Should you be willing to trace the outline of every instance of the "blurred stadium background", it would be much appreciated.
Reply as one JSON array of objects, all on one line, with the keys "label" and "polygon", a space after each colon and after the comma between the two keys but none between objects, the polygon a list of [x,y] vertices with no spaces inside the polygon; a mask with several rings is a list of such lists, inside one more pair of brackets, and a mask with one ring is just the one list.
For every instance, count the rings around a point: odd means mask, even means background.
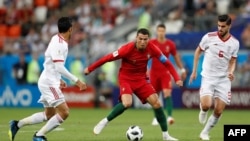
[{"label": "blurred stadium background", "polygon": [[[0,107],[42,107],[36,102],[40,95],[36,85],[38,77],[43,68],[42,63],[44,58],[43,53],[52,35],[57,33],[57,19],[61,16],[71,16],[74,22],[74,32],[70,44],[69,57],[65,65],[69,70],[87,83],[89,87],[86,92],[80,92],[75,88],[71,82],[68,82],[69,88],[64,90],[66,99],[71,107],[92,108],[111,108],[117,101],[119,86],[117,83],[116,75],[119,68],[119,61],[106,64],[87,77],[82,74],[83,69],[90,63],[107,53],[114,51],[122,44],[135,38],[135,31],[140,27],[145,27],[150,29],[153,38],[155,35],[155,28],[158,23],[164,23],[167,28],[167,32],[166,36],[170,39],[174,39],[189,75],[192,68],[193,53],[203,35],[207,32],[217,30],[216,20],[219,14],[230,14],[233,20],[231,32],[240,42],[240,48],[236,72],[235,71],[236,79],[233,83],[233,96],[232,103],[229,108],[250,109],[250,51],[250,0],[0,0]],[[187,84],[189,76],[185,82],[185,86],[181,89],[174,87],[173,95],[175,108],[197,108],[199,103],[198,90],[200,83],[200,75],[197,80],[191,85]],[[150,108],[146,105],[141,105],[135,98],[134,108]],[[198,67],[200,72],[201,66]]]}]

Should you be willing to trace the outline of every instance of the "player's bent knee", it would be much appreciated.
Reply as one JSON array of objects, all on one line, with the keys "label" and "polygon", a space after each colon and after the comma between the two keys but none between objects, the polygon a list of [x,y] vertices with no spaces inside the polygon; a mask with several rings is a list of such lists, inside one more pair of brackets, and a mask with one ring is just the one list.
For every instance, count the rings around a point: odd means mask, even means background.
[{"label": "player's bent knee", "polygon": [[54,116],[56,114],[54,113],[52,114],[46,114],[46,116],[47,120],[48,120]]},{"label": "player's bent knee", "polygon": [[151,106],[155,109],[157,109],[161,107],[161,105],[159,101],[157,101],[151,104]]},{"label": "player's bent knee", "polygon": [[208,103],[204,103],[201,105],[202,109],[202,110],[206,111],[210,109],[211,105]]},{"label": "player's bent knee", "polygon": [[220,110],[216,110],[215,108],[214,113],[215,118],[216,117],[220,117],[222,115],[222,111]]},{"label": "player's bent knee", "polygon": [[58,111],[58,113],[61,117],[61,118],[65,120],[69,115],[69,109],[67,108],[63,109],[62,109]]},{"label": "player's bent knee", "polygon": [[125,108],[128,108],[132,106],[132,102],[124,102],[122,103]]}]

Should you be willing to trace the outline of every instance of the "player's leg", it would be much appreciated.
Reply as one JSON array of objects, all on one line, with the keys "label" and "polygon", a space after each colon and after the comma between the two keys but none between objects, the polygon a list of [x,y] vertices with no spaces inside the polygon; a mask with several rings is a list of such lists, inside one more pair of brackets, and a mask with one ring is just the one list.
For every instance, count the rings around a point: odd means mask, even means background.
[{"label": "player's leg", "polygon": [[124,111],[132,105],[132,94],[133,92],[131,87],[132,85],[130,84],[131,82],[120,80],[119,79],[120,87],[120,95],[119,100],[120,98],[120,103],[117,104],[112,110],[107,117],[104,118],[100,121],[98,123],[94,128],[93,130],[94,134],[100,134],[103,129],[108,123],[108,122],[112,120],[123,113]]},{"label": "player's leg", "polygon": [[200,108],[199,117],[199,121],[201,124],[205,124],[207,120],[207,115],[209,110],[212,105],[212,98],[211,94],[204,94],[204,96],[201,96],[200,99]]},{"label": "player's leg", "polygon": [[222,113],[226,106],[226,103],[218,98],[215,98],[214,111],[208,119],[208,120],[205,126],[201,132],[200,137],[203,140],[209,140],[209,136],[208,136],[211,129],[216,125],[220,118]]},{"label": "player's leg", "polygon": [[173,111],[173,103],[171,95],[172,91],[172,89],[165,89],[164,87],[163,92],[163,96],[166,104],[165,109],[167,113],[168,117],[167,118],[168,124],[170,124],[170,125],[174,123],[174,119],[172,115]]},{"label": "player's leg", "polygon": [[[62,124],[64,120],[66,120],[69,114],[69,109],[66,103],[67,102],[64,102],[55,107],[56,111],[56,115],[55,113],[47,122],[35,135],[36,136],[44,136],[48,133],[56,128]],[[46,108],[47,111],[51,109],[52,108]]]},{"label": "player's leg", "polygon": [[39,100],[40,103],[44,103],[43,104],[45,108],[45,113],[48,119],[47,123],[37,132],[35,133],[33,137],[33,141],[44,140],[46,141],[45,135],[57,127],[68,117],[69,113],[69,109],[65,101],[64,96],[60,88],[54,87],[39,87],[40,92],[41,90],[42,96]]},{"label": "player's leg", "polygon": [[200,108],[199,117],[199,121],[201,124],[205,124],[207,119],[207,114],[209,110],[212,105],[212,97],[214,93],[214,89],[216,81],[217,80],[211,79],[210,79],[202,77],[200,91]]},{"label": "player's leg", "polygon": [[[53,108],[48,110],[44,109],[46,110],[42,112],[35,113],[29,116],[18,121],[19,120],[11,120],[10,123],[10,128],[8,133],[9,135],[10,140],[14,140],[15,136],[19,129],[23,127],[23,126],[37,124],[43,122],[47,120],[52,116],[55,114],[55,110]],[[44,104],[43,105],[44,107],[48,107],[49,106],[47,102],[43,100],[46,93],[44,93],[44,90],[46,89],[40,89],[41,93],[40,102]]]},{"label": "player's leg", "polygon": [[132,103],[132,94],[122,94],[121,97],[121,101],[123,102],[118,103],[113,109],[109,115],[103,119],[95,126],[93,131],[95,135],[96,134],[100,134],[103,129],[108,123],[109,122],[114,119],[118,116],[122,114],[127,108],[131,107]]},{"label": "player's leg", "polygon": [[215,91],[214,98],[215,96],[214,103],[214,110],[210,117],[209,118],[205,126],[200,135],[201,139],[205,140],[209,140],[209,136],[208,135],[211,129],[216,125],[220,118],[227,104],[229,104],[231,99],[231,83],[229,79],[227,78],[223,78],[225,79],[218,79],[218,83],[215,84],[217,84],[215,87]]},{"label": "player's leg", "polygon": [[47,120],[47,118],[45,114],[45,112],[37,112],[39,113],[35,113],[31,115],[20,120],[11,120],[9,124],[11,125],[9,125],[10,127],[8,135],[9,133],[9,136],[10,140],[14,141],[15,136],[19,129],[23,127],[23,126],[37,124],[43,122]]},{"label": "player's leg", "polygon": [[[203,95],[205,96],[201,96],[200,99],[200,108],[199,117],[199,121],[201,124],[205,124],[207,120],[207,115],[209,110],[212,105],[212,96],[210,95]],[[209,134],[205,132],[203,132],[203,129],[200,134],[200,136],[199,134],[201,140],[209,140]]]},{"label": "player's leg", "polygon": [[153,108],[155,115],[155,116],[157,119],[157,120],[160,125],[163,135],[163,140],[178,140],[178,139],[171,137],[168,133],[168,129],[166,119],[166,115],[165,117],[164,111],[158,98],[158,95],[155,93],[151,95],[147,98],[147,101]]},{"label": "player's leg", "polygon": [[[163,95],[163,99],[165,102],[166,103],[165,108],[166,111],[168,116],[167,119],[168,124],[170,125],[174,123],[174,119],[172,115],[173,108],[173,104],[171,95],[172,89],[166,88],[165,87],[162,91]],[[152,122],[152,125],[157,125],[160,123],[158,123],[156,118],[154,118]]]},{"label": "player's leg", "polygon": [[[157,92],[159,93],[157,93],[159,98],[163,98],[159,96],[161,93],[162,88],[161,85],[160,81],[160,77],[156,76],[151,74],[150,78],[150,82],[153,87],[156,91]],[[154,117],[151,124],[154,126],[160,125],[159,124],[156,117],[155,118],[155,114],[154,113]]]}]

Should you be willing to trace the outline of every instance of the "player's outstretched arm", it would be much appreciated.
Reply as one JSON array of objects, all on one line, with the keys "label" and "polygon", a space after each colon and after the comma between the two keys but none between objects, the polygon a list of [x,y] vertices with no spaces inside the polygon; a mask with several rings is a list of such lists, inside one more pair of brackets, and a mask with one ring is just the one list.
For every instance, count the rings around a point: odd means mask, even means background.
[{"label": "player's outstretched arm", "polygon": [[173,77],[177,85],[181,87],[182,85],[183,87],[183,81],[181,80],[179,75],[176,70],[172,64],[167,58],[165,58],[167,57],[162,54],[159,58],[160,62],[162,62],[168,69],[170,73]]},{"label": "player's outstretched arm", "polygon": [[230,59],[229,64],[229,65],[228,69],[229,67],[228,72],[228,77],[230,80],[231,81],[235,80],[234,79],[234,73],[236,66],[236,62],[237,64],[236,57],[235,59],[234,57]]},{"label": "player's outstretched arm", "polygon": [[89,69],[87,68],[84,69],[84,74],[87,75],[90,73]]},{"label": "player's outstretched arm", "polygon": [[194,80],[197,78],[197,69],[199,58],[202,52],[201,48],[198,46],[195,51],[193,63],[193,68],[190,78],[189,83],[190,85],[193,81]]},{"label": "player's outstretched arm", "polygon": [[81,91],[87,89],[87,87],[86,83],[81,81],[78,79],[75,84],[77,86],[78,86]]},{"label": "player's outstretched arm", "polygon": [[107,62],[110,62],[115,60],[120,59],[120,56],[116,55],[113,54],[115,53],[112,53],[108,54],[104,56],[92,64],[87,67],[88,71],[87,69],[86,74],[85,72],[84,70],[84,74],[88,75],[87,74],[88,74],[95,70],[97,68],[101,66]]},{"label": "player's outstretched arm", "polygon": [[[76,84],[80,89],[81,90],[85,90],[87,87],[85,83],[80,81],[77,77],[70,73],[64,66],[63,62],[56,62],[55,65],[56,70],[62,75],[68,79],[76,83]],[[64,81],[60,80],[60,87],[65,86],[66,86],[66,83]]]},{"label": "player's outstretched arm", "polygon": [[181,71],[181,79],[184,81],[186,79],[187,75],[186,69],[185,69],[180,56],[179,53],[177,53],[174,55],[174,59],[176,63],[176,64]]}]

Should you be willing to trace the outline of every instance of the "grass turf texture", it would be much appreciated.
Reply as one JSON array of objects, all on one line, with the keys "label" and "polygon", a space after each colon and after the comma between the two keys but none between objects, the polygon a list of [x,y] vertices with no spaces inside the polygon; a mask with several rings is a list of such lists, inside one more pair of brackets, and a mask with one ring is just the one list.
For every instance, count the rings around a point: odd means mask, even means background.
[{"label": "grass turf texture", "polygon": [[[109,113],[112,110],[108,109],[71,109],[69,118],[58,128],[65,130],[59,131],[59,130],[50,132],[46,137],[47,137],[49,141],[127,141],[125,134],[127,129],[131,125],[137,125],[141,127],[144,133],[143,141],[162,141],[162,135],[159,126],[152,126],[151,123],[153,116],[153,111],[148,109],[129,109],[120,116],[107,125],[107,126],[100,135],[94,135],[92,130],[96,123]],[[199,141],[199,134],[203,126],[199,124],[198,119],[199,110],[181,109],[175,109],[173,114],[176,122],[172,125],[168,126],[170,135],[177,138],[181,141]],[[227,110],[223,114],[222,118],[216,126],[211,130],[210,136],[212,141],[223,141],[223,124],[250,124],[249,116],[250,118],[250,112],[246,110]],[[14,119],[18,119],[22,118],[39,111],[43,109],[35,108],[0,108],[0,141],[8,141],[8,124],[9,120]],[[39,130],[44,123],[30,126],[28,126],[21,128],[16,136],[15,141],[30,141],[35,131]]]}]

